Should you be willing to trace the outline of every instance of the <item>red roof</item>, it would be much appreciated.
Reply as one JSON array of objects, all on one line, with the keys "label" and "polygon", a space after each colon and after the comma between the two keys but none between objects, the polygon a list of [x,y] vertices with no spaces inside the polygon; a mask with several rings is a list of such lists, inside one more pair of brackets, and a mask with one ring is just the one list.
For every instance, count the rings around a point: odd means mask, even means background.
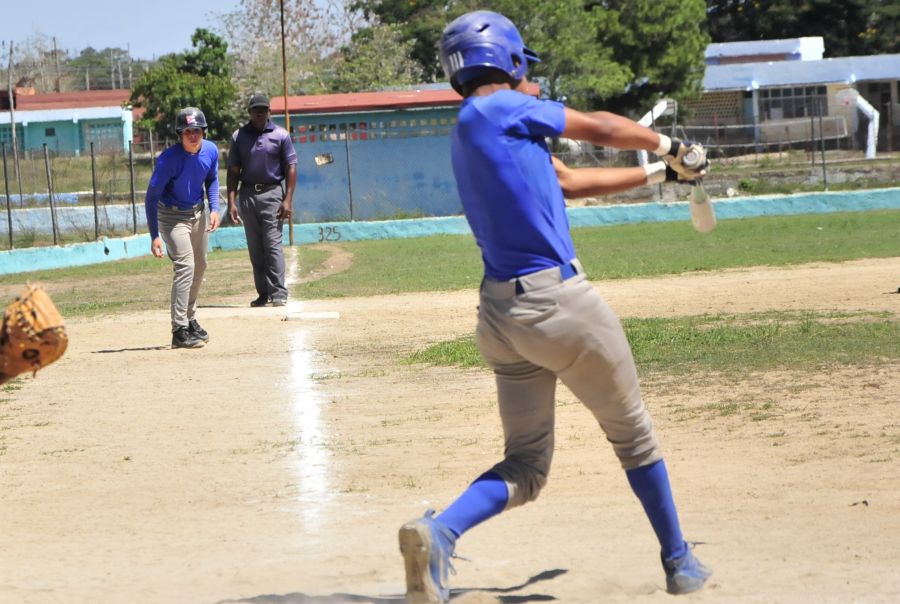
[{"label": "red roof", "polygon": [[[446,106],[456,106],[462,103],[462,97],[451,88],[431,89],[347,93],[324,95],[289,96],[287,105],[290,113],[295,114],[320,113],[350,113],[373,110],[396,109],[405,109]],[[284,114],[284,96],[271,98],[271,110],[273,114]],[[528,92],[537,96],[541,90],[537,84],[531,82]]]},{"label": "red roof", "polygon": [[113,90],[98,90],[62,93],[22,94],[18,90],[15,98],[16,108],[22,110],[42,110],[121,106],[127,104],[131,94],[130,90],[124,89],[117,89]]}]

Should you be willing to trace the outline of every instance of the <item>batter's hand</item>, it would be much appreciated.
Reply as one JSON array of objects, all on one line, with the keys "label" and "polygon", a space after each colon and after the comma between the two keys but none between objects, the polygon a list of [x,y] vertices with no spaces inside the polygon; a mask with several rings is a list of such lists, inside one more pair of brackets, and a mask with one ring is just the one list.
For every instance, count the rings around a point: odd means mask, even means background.
[{"label": "batter's hand", "polygon": [[706,175],[709,164],[706,154],[706,150],[699,144],[672,138],[670,152],[662,157],[667,164],[680,175],[681,179],[691,181],[702,177]]},{"label": "batter's hand", "polygon": [[276,216],[278,220],[288,219],[292,214],[292,209],[290,200],[285,199],[282,203],[279,208]]},{"label": "batter's hand", "polygon": [[151,245],[151,252],[155,257],[159,258],[163,258],[163,243],[160,237],[158,236],[152,240]]},{"label": "batter's hand", "polygon": [[207,232],[214,232],[219,226],[220,222],[219,215],[218,211],[211,211],[209,217],[209,223],[207,228]]}]

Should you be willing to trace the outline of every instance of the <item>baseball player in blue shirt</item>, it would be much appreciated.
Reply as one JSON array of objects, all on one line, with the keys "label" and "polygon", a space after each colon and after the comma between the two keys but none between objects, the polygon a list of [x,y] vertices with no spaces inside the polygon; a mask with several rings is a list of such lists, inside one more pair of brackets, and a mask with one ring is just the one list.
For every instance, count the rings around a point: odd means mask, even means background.
[{"label": "baseball player in blue shirt", "polygon": [[[203,138],[208,122],[199,108],[189,107],[177,113],[175,128],[181,141],[165,149],[157,159],[155,168],[149,182],[145,199],[145,211],[151,238],[151,253],[160,259],[163,255],[163,240],[166,245],[166,250],[173,263],[173,281],[171,293],[172,348],[201,348],[210,337],[196,320],[197,299],[207,264],[208,235],[219,227],[219,208],[218,150],[214,143]],[[204,200],[204,190],[209,203],[208,209]]]},{"label": "baseball player in blue shirt", "polygon": [[[407,600],[412,603],[441,603],[449,601],[448,574],[457,539],[468,530],[503,511],[533,501],[547,482],[554,446],[554,409],[557,380],[561,380],[593,414],[608,439],[659,541],[667,591],[679,595],[700,589],[712,572],[698,560],[683,537],[660,446],[641,394],[631,350],[617,316],[588,281],[571,241],[564,198],[604,193],[675,179],[694,181],[705,174],[706,161],[689,170],[681,161],[688,150],[704,154],[702,147],[668,138],[621,116],[605,112],[581,113],[554,101],[537,99],[525,93],[528,64],[540,61],[525,45],[515,26],[501,14],[480,10],[459,17],[445,28],[440,43],[441,63],[453,87],[464,97],[450,145],[453,168],[464,211],[483,257],[484,275],[480,295],[476,338],[480,351],[495,374],[499,409],[505,437],[505,458],[480,476],[439,516],[432,511],[400,527],[399,544],[405,562]],[[551,158],[545,137],[562,137],[623,149],[653,151],[665,159],[645,167],[572,169]]]}]

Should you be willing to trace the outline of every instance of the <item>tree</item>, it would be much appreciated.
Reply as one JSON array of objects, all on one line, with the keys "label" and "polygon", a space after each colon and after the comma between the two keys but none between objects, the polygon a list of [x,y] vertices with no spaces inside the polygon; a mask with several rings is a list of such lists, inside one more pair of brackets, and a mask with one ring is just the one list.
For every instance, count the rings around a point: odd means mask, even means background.
[{"label": "tree", "polygon": [[138,122],[138,127],[151,129],[161,136],[175,136],[174,123],[177,112],[186,106],[195,106],[203,111],[208,123],[208,137],[215,140],[223,140],[230,136],[237,124],[239,112],[236,85],[232,82],[227,59],[227,44],[220,37],[202,28],[196,30],[191,39],[194,51],[164,55],[153,67],[140,76],[132,91],[131,100],[133,107],[145,107],[144,117]]},{"label": "tree", "polygon": [[704,52],[711,39],[705,31],[705,3],[701,0],[611,0],[603,3],[606,7],[592,6],[592,12],[600,14],[601,23],[598,29],[597,43],[611,50],[613,62],[628,71],[629,77],[623,89],[598,99],[604,107],[616,112],[633,114],[646,112],[659,98],[670,97],[680,100],[699,93],[705,69]]},{"label": "tree", "polygon": [[[77,90],[93,90],[123,88],[130,88],[127,67],[132,60],[127,50],[119,48],[106,48],[99,51],[90,46],[80,51],[78,57],[66,61],[66,72],[70,77],[72,89]],[[125,72],[122,71],[122,64],[126,65]]]},{"label": "tree", "polygon": [[563,100],[582,109],[608,108],[623,113],[643,113],[660,96],[684,97],[696,91],[702,78],[704,62],[703,53],[710,37],[703,31],[705,4],[700,0],[537,0],[528,2],[517,0],[354,0],[351,6],[363,12],[367,19],[400,25],[404,40],[414,40],[412,57],[419,62],[426,77],[444,78],[437,56],[437,46],[441,31],[452,18],[477,8],[503,13],[517,25],[527,45],[538,53],[542,61],[530,70],[531,77],[541,82],[543,92],[549,97]]},{"label": "tree", "polygon": [[[359,22],[359,16],[347,7],[346,0],[284,0],[284,26],[289,94],[325,92],[329,87],[327,81],[335,63],[338,49],[349,41]],[[234,77],[243,93],[258,90],[277,95],[283,92],[281,38],[281,8],[278,0],[241,0],[241,10],[221,15],[221,29],[233,52]]]},{"label": "tree", "polygon": [[826,56],[835,57],[890,53],[900,52],[900,41],[897,34],[897,23],[900,18],[900,5],[894,0],[800,0],[788,3],[769,0],[708,0],[707,7],[709,31],[714,42],[725,42],[792,38],[810,36],[823,36]]},{"label": "tree", "polygon": [[351,92],[377,90],[393,86],[413,85],[422,82],[422,69],[409,55],[414,42],[408,40],[404,41],[399,26],[393,25],[382,25],[362,31],[353,38],[352,43],[341,50],[341,59],[337,64],[329,83],[332,92]]},{"label": "tree", "polygon": [[412,41],[411,57],[420,65],[425,81],[441,81],[443,77],[437,50],[440,34],[449,20],[470,10],[475,10],[475,3],[456,0],[420,0],[413,2],[406,0],[352,0],[350,4],[351,9],[362,13],[366,20],[375,23],[387,24],[399,26],[402,40]]}]

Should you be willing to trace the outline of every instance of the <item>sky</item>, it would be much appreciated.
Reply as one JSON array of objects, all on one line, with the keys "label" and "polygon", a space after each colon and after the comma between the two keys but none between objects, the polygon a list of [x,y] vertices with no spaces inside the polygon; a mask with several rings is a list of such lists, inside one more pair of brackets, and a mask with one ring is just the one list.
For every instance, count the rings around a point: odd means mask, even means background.
[{"label": "sky", "polygon": [[190,37],[198,27],[216,28],[221,22],[215,15],[236,11],[240,5],[239,0],[152,0],[143,4],[106,0],[10,0],[11,8],[4,0],[0,25],[1,56],[5,57],[10,40],[17,46],[38,33],[56,39],[57,47],[73,56],[88,45],[96,49],[116,47],[128,50],[134,59],[151,59],[173,52],[180,52],[191,48]]}]

